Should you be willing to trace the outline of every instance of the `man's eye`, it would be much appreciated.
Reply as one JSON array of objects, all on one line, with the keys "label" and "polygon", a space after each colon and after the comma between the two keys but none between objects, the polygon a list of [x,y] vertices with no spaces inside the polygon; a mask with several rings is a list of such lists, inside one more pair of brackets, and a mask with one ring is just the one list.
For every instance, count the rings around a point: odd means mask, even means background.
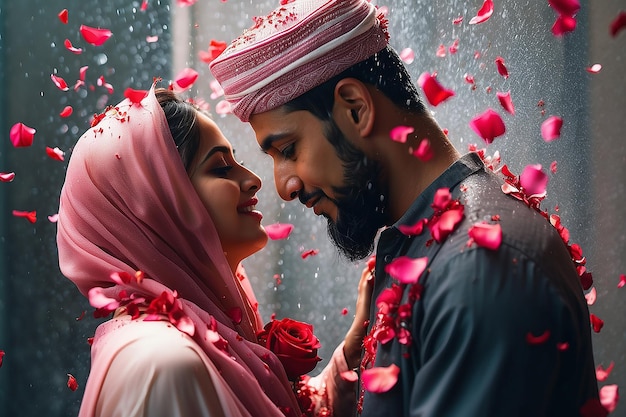
[{"label": "man's eye", "polygon": [[288,159],[292,159],[295,154],[295,145],[296,144],[292,143],[283,148],[280,152],[283,156],[284,158]]}]

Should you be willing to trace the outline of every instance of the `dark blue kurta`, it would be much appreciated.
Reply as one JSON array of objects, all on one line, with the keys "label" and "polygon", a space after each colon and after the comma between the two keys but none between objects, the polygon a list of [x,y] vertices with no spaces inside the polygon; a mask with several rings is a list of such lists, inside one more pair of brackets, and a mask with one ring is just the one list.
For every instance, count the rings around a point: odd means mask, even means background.
[{"label": "dark blue kurta", "polygon": [[[409,327],[413,339],[406,356],[396,338],[385,345],[379,344],[375,366],[387,366],[393,363],[400,367],[398,383],[385,394],[365,393],[362,416],[454,416],[458,417],[515,416],[533,417],[578,416],[581,405],[598,395],[592,351],[589,315],[579,278],[567,249],[555,228],[535,210],[501,191],[502,180],[485,167],[477,154],[470,153],[457,161],[420,195],[401,219],[382,233],[377,248],[376,281],[373,300],[393,281],[384,271],[385,265],[402,254],[413,258],[428,257],[429,265],[419,281],[424,287],[421,298],[415,302]],[[419,236],[407,237],[397,229],[397,225],[410,225],[433,214],[431,206],[435,192],[442,187],[449,188],[453,197],[463,203],[465,217],[454,232],[442,243],[425,244],[431,237],[428,228]],[[502,244],[497,251],[467,244],[469,227],[483,220],[490,223],[493,215],[499,215],[502,232]],[[530,344],[526,334],[540,335],[549,330],[550,336],[544,344]],[[563,342],[568,344],[564,351],[556,346]]]}]

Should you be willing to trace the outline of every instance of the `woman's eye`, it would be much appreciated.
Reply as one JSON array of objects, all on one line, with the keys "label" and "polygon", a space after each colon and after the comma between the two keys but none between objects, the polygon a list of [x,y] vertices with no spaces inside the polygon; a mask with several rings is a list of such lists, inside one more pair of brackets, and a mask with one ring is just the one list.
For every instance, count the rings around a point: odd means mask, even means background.
[{"label": "woman's eye", "polygon": [[283,156],[283,157],[287,159],[291,159],[294,157],[295,153],[295,145],[296,144],[292,143],[283,148],[280,152]]},{"label": "woman's eye", "polygon": [[226,177],[228,173],[233,167],[228,165],[224,166],[212,169],[211,172],[215,175],[219,177]]}]

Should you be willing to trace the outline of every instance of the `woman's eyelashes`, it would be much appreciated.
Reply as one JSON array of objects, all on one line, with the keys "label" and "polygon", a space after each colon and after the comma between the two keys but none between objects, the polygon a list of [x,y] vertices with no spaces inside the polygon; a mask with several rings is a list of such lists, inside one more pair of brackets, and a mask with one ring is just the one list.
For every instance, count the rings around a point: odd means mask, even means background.
[{"label": "woman's eyelashes", "polygon": [[226,177],[231,169],[234,167],[230,165],[225,165],[223,166],[222,166],[211,169],[211,173],[218,177]]}]

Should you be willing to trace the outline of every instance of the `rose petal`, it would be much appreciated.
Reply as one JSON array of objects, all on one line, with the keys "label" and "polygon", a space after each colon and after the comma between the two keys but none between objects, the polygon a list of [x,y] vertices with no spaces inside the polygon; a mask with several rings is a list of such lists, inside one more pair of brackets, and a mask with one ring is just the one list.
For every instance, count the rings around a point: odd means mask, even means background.
[{"label": "rose petal", "polygon": [[68,10],[66,9],[64,9],[58,13],[58,17],[59,19],[63,24],[67,24],[68,22]]},{"label": "rose petal", "polygon": [[489,19],[493,13],[494,9],[493,2],[492,0],[485,0],[482,6],[475,17],[470,20],[469,24],[477,24],[482,23]]},{"label": "rose petal", "polygon": [[390,134],[390,138],[395,141],[398,142],[402,143],[406,143],[407,139],[407,137],[409,134],[414,132],[414,128],[409,126],[404,126],[400,125],[391,129]]},{"label": "rose petal", "polygon": [[400,53],[399,55],[401,60],[406,64],[411,64],[414,60],[415,56],[414,51],[410,48],[404,48]]},{"label": "rose petal", "polygon": [[12,215],[16,217],[20,217],[25,218],[32,224],[36,223],[36,211],[26,211],[12,210]]},{"label": "rose petal", "polygon": [[612,37],[616,37],[620,31],[626,27],[626,11],[620,11],[619,13],[610,24],[609,32]]},{"label": "rose petal", "polygon": [[502,238],[502,232],[500,224],[475,223],[469,230],[468,234],[478,246],[484,247],[491,250],[497,250],[501,244]]},{"label": "rose petal", "polygon": [[301,254],[301,258],[304,259],[310,256],[314,256],[318,254],[320,250],[316,249],[311,249],[309,250],[303,251]]},{"label": "rose petal", "polygon": [[65,106],[63,110],[60,112],[60,116],[63,118],[69,117],[73,112],[73,110],[72,106],[68,106],[70,105],[66,106]]},{"label": "rose petal", "polygon": [[183,7],[187,7],[192,5],[196,3],[197,0],[176,0],[178,6]]},{"label": "rose petal", "polygon": [[74,376],[68,373],[67,375],[68,377],[67,385],[70,390],[75,391],[77,390],[78,386],[78,384]]},{"label": "rose petal", "polygon": [[562,118],[555,116],[549,116],[541,125],[541,134],[545,142],[549,142],[558,139],[560,135],[563,122]]},{"label": "rose petal", "polygon": [[221,115],[225,115],[231,113],[232,113],[232,111],[230,103],[226,100],[221,100],[216,104],[215,109],[217,114]]},{"label": "rose petal", "polygon": [[155,35],[151,36],[146,36],[146,42],[149,43],[153,43],[157,42],[159,38],[158,35]]},{"label": "rose petal", "polygon": [[579,410],[581,417],[607,417],[608,412],[604,406],[603,406],[598,398],[589,398],[585,403]]},{"label": "rose petal", "polygon": [[548,0],[549,5],[559,14],[563,15],[572,16],[576,14],[580,9],[580,4],[579,0]]},{"label": "rose petal", "polygon": [[143,0],[140,8],[141,11],[146,11],[148,7],[148,0]]},{"label": "rose petal", "polygon": [[0,172],[0,182],[12,182],[15,177],[15,173],[13,172],[6,173],[4,172]]},{"label": "rose petal", "polygon": [[508,92],[497,92],[496,94],[499,101],[503,109],[512,115],[514,115],[515,111],[513,103],[510,95],[510,91],[506,91]]},{"label": "rose petal", "polygon": [[191,87],[198,78],[198,72],[191,68],[185,68],[180,71],[174,81],[175,85],[179,87],[180,89],[185,90]]},{"label": "rose petal", "polygon": [[93,287],[88,292],[88,299],[91,306],[98,309],[107,307],[113,310],[119,306],[119,302],[117,300],[108,297],[103,294],[103,289],[99,287]]},{"label": "rose petal", "polygon": [[124,93],[124,96],[130,100],[132,104],[141,104],[141,101],[147,96],[148,92],[147,90],[136,90],[131,88],[127,88]]},{"label": "rose petal", "polygon": [[81,25],[79,30],[85,41],[95,46],[101,46],[112,36],[112,32],[108,29],[103,29],[90,27],[85,25]]},{"label": "rose petal", "polygon": [[528,196],[537,195],[543,195],[546,191],[548,180],[548,175],[542,170],[542,166],[538,164],[530,165],[526,166],[520,176],[520,184]]},{"label": "rose petal", "polygon": [[557,161],[552,161],[550,165],[550,170],[552,174],[556,174],[557,172]]},{"label": "rose petal", "polygon": [[458,50],[459,42],[459,38],[455,39],[448,49],[449,49],[450,54],[454,54],[459,51]]},{"label": "rose petal", "polygon": [[56,87],[63,91],[68,91],[69,89],[68,85],[64,79],[53,74],[51,74],[51,78]]},{"label": "rose petal", "polygon": [[626,284],[626,274],[621,274],[620,277],[620,279],[617,285],[618,288],[621,288],[625,286]]},{"label": "rose petal", "polygon": [[27,147],[32,145],[34,137],[36,130],[22,123],[17,123],[12,126],[10,133],[10,139],[14,147]]},{"label": "rose petal", "polygon": [[79,70],[79,80],[84,81],[85,81],[86,71],[87,71],[89,67],[87,66],[82,66]]},{"label": "rose petal", "polygon": [[203,62],[208,63],[212,62],[215,59],[226,49],[227,45],[226,41],[220,41],[213,39],[211,39],[208,49],[208,51],[199,51],[199,57]]},{"label": "rose petal", "polygon": [[590,315],[590,319],[592,327],[593,328],[594,332],[599,333],[604,325],[604,321],[592,313]]},{"label": "rose petal", "polygon": [[543,333],[537,336],[533,335],[530,331],[526,335],[526,339],[527,343],[531,345],[535,345],[544,344],[550,337],[551,333],[549,330],[545,330]]},{"label": "rose petal", "polygon": [[54,213],[56,214],[50,215],[47,217],[49,221],[49,222],[53,223],[57,223],[58,221],[58,213]]},{"label": "rose petal", "polygon": [[563,15],[559,15],[552,26],[551,30],[554,36],[561,36],[576,29],[577,22],[574,17]]},{"label": "rose petal", "polygon": [[389,367],[376,367],[364,370],[362,373],[362,380],[365,390],[374,393],[380,393],[387,392],[396,385],[400,369],[399,367],[392,363]]},{"label": "rose petal", "polygon": [[611,385],[606,385],[601,388],[599,393],[600,395],[600,402],[609,413],[612,413],[616,408],[619,397],[618,389],[618,385],[615,384]]},{"label": "rose petal", "polygon": [[605,369],[600,365],[599,364],[596,368],[596,375],[597,381],[602,382],[606,380],[612,371],[614,367],[614,362],[611,362],[609,366]]},{"label": "rose petal", "polygon": [[434,76],[427,72],[423,72],[420,76],[417,81],[418,85],[422,88],[426,97],[428,101],[431,105],[436,106],[446,100],[455,95],[454,91],[444,88],[437,80]]},{"label": "rose petal", "polygon": [[226,313],[231,320],[232,320],[234,324],[240,324],[242,320],[243,315],[242,310],[240,307],[232,307],[226,311]]},{"label": "rose petal", "polygon": [[460,16],[452,20],[452,23],[455,25],[460,25],[463,21],[463,16]]},{"label": "rose petal", "polygon": [[594,304],[597,298],[597,292],[594,286],[586,295],[585,293],[585,298],[588,306],[589,305],[590,306]]},{"label": "rose petal", "polygon": [[596,63],[589,67],[585,68],[586,71],[590,73],[597,73],[602,69],[602,65],[598,63]]},{"label": "rose petal", "polygon": [[54,148],[46,147],[46,153],[51,159],[60,161],[64,161],[64,152],[60,149],[57,147]]},{"label": "rose petal", "polygon": [[428,264],[428,257],[416,258],[412,258],[405,256],[400,256],[385,266],[385,272],[389,274],[393,278],[397,279],[400,283],[411,284],[417,283],[420,277]]},{"label": "rose petal", "polygon": [[264,227],[270,239],[275,240],[286,239],[292,231],[295,225],[291,224],[285,224],[278,223],[270,225]]},{"label": "rose petal", "polygon": [[502,57],[498,56],[495,60],[496,65],[498,73],[505,78],[505,79],[509,77],[508,69],[507,68]]},{"label": "rose petal", "polygon": [[4,350],[0,350],[0,368],[1,368],[3,363],[3,359],[5,355],[5,351]]},{"label": "rose petal", "polygon": [[486,111],[472,119],[469,124],[472,129],[488,144],[492,143],[495,138],[504,134],[506,130],[503,120],[499,114],[490,108],[489,107]]},{"label": "rose petal", "polygon": [[436,56],[442,58],[446,56],[446,49],[445,45],[441,44],[437,47]]},{"label": "rose petal", "polygon": [[78,55],[83,53],[81,52],[83,52],[82,48],[78,48],[74,47],[69,39],[65,39],[64,44],[65,48],[71,52]]},{"label": "rose petal", "polygon": [[412,152],[412,155],[425,162],[429,161],[434,156],[434,152],[432,149],[429,139],[423,138],[420,142],[419,146],[416,150]]}]

